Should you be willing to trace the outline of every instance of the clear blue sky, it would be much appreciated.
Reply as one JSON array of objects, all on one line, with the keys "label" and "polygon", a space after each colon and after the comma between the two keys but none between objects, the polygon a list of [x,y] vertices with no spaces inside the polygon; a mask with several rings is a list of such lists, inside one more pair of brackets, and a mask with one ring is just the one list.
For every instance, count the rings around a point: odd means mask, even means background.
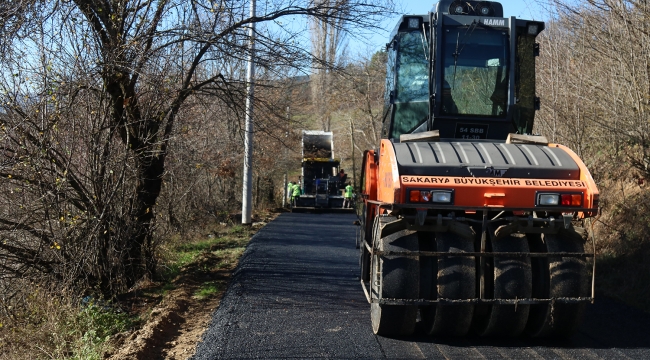
[{"label": "clear blue sky", "polygon": [[[401,15],[397,15],[387,20],[382,26],[386,30],[382,33],[365,34],[368,38],[368,45],[360,40],[349,38],[348,53],[354,57],[359,54],[364,54],[373,53],[379,50],[388,42],[387,38],[397,22]],[[548,13],[539,2],[539,0],[500,0],[504,10],[504,16],[509,17],[514,16],[518,18],[533,20],[543,20],[548,18]],[[400,0],[397,5],[396,10],[402,14],[427,14],[438,1],[436,0]]]}]

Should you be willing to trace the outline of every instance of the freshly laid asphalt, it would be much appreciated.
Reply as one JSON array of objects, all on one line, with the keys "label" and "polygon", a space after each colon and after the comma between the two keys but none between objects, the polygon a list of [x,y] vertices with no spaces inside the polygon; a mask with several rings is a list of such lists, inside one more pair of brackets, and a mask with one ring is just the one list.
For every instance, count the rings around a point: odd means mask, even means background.
[{"label": "freshly laid asphalt", "polygon": [[242,258],[226,293],[214,315],[210,328],[205,332],[193,359],[233,359],[312,358],[341,359],[345,358],[462,359],[650,359],[650,315],[597,295],[596,304],[588,306],[584,321],[578,333],[568,340],[558,341],[520,338],[514,339],[496,339],[472,337],[460,338],[442,338],[417,335],[401,338],[390,338],[373,335],[371,327],[369,307],[358,279],[358,251],[354,246],[356,226],[352,224],[356,217],[351,214],[307,214],[285,213],[264,227],[254,236]]}]

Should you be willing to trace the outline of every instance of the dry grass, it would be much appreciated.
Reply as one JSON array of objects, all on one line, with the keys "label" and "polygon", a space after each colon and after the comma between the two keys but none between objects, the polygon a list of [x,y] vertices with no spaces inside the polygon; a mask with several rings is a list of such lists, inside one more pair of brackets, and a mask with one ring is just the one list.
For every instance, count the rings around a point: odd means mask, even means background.
[{"label": "dry grass", "polygon": [[594,224],[594,231],[596,238],[597,258],[596,289],[606,295],[623,301],[631,305],[650,312],[650,288],[646,285],[650,283],[650,189],[633,182],[612,182],[600,184],[602,213],[600,217]]},{"label": "dry grass", "polygon": [[1,318],[2,324],[0,331],[0,359],[100,359],[106,348],[105,342],[111,335],[129,328],[133,322],[129,315],[106,303],[99,305],[89,301],[83,302],[81,297],[52,289],[45,289],[35,284],[23,284],[25,301],[18,305],[9,305]]}]

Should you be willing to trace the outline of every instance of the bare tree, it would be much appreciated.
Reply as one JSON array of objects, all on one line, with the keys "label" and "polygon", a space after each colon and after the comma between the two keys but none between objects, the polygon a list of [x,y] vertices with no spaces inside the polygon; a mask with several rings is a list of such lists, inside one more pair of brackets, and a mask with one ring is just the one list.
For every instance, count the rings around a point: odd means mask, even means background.
[{"label": "bare tree", "polygon": [[541,72],[539,89],[542,93],[543,105],[538,128],[559,142],[567,143],[589,162],[599,165],[593,170],[596,177],[613,177],[628,173],[627,168],[620,164],[628,164],[642,177],[650,176],[650,125],[647,120],[650,101],[650,69],[647,65],[647,59],[650,54],[650,40],[647,22],[650,12],[650,5],[644,0],[584,0],[575,2],[557,1],[558,17],[551,22],[541,38],[544,54],[540,58]]},{"label": "bare tree", "polygon": [[354,181],[356,186],[357,175],[360,171],[360,160],[365,150],[377,148],[381,137],[381,123],[384,112],[384,87],[386,72],[386,52],[380,51],[368,57],[361,57],[334,74],[332,84],[337,90],[330,99],[329,105],[338,117],[344,119],[344,123],[334,129],[339,134],[345,136],[335,136],[336,146],[344,162],[349,159],[352,163],[352,172]]},{"label": "bare tree", "polygon": [[[330,101],[332,89],[332,75],[340,61],[345,49],[345,30],[347,25],[345,18],[327,17],[323,18],[311,18],[311,49],[314,59],[312,66],[311,83],[312,98],[314,109],[314,113],[321,123],[323,131],[330,131],[331,127],[331,116],[332,110],[330,106]],[[349,0],[315,0],[316,3],[327,11],[340,11],[336,9],[348,8],[349,4]]]},{"label": "bare tree", "polygon": [[[169,160],[179,136],[190,136],[191,122],[199,115],[200,104],[214,103],[210,113],[223,122],[233,123],[231,140],[233,147],[241,133],[239,125],[245,86],[241,61],[246,58],[247,24],[272,21],[288,15],[312,17],[335,24],[352,23],[368,28],[377,24],[373,19],[390,11],[390,1],[363,2],[353,1],[332,5],[317,2],[289,0],[264,4],[260,16],[246,18],[247,1],[212,1],[94,0],[5,2],[0,8],[0,27],[10,30],[1,41],[3,71],[0,76],[0,116],[2,123],[0,171],[4,210],[0,215],[0,270],[5,278],[39,274],[96,288],[108,296],[129,288],[144,276],[152,276],[156,267],[154,232],[157,214],[162,215],[158,199],[164,188],[187,174],[207,171],[196,167],[169,174]],[[257,35],[259,62],[269,87],[278,82],[281,68],[305,68],[314,58],[298,44],[287,40],[296,34],[272,34],[259,31]],[[269,127],[259,126],[258,131],[270,130],[273,118],[284,119],[284,107],[269,101],[259,101],[259,113],[265,113]],[[230,164],[240,161],[229,154],[215,155],[217,163]],[[230,165],[218,169],[228,173]],[[270,131],[271,139],[279,135]]]}]

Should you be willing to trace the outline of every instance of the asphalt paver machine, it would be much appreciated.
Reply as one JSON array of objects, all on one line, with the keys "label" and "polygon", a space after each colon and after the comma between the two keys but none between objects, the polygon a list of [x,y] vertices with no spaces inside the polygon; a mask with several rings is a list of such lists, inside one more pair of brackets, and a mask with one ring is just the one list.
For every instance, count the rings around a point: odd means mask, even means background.
[{"label": "asphalt paver machine", "polygon": [[296,198],[292,211],[308,211],[313,210],[349,212],[353,209],[343,209],[344,197],[342,193],[346,179],[341,179],[339,174],[340,160],[334,157],[333,133],[324,131],[304,130],[302,136],[302,155],[300,184],[302,191],[301,195]]}]

